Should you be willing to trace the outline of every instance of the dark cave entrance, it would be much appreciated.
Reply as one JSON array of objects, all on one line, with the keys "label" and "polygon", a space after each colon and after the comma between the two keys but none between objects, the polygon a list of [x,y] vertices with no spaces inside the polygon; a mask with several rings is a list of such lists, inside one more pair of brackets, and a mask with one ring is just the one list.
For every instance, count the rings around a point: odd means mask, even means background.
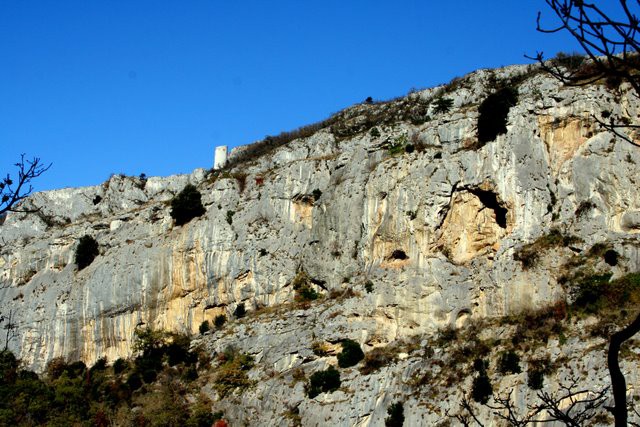
[{"label": "dark cave entrance", "polygon": [[485,207],[493,210],[495,214],[496,222],[501,228],[506,229],[507,225],[507,219],[508,209],[502,206],[498,200],[497,194],[492,191],[488,190],[483,190],[477,188],[473,189],[469,189],[468,191],[478,197],[480,201]]}]

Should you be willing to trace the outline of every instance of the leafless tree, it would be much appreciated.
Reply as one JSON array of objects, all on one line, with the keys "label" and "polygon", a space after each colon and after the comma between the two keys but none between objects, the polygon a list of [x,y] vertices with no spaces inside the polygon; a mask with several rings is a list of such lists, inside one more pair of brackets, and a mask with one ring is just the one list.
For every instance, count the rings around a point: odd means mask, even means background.
[{"label": "leafless tree", "polygon": [[[556,61],[545,61],[543,52],[539,52],[532,58],[541,63],[543,68],[565,84],[574,85],[586,85],[601,79],[614,83],[626,82],[633,88],[636,97],[640,99],[640,43],[638,36],[640,29],[640,0],[622,0],[607,2],[601,2],[578,0],[544,0],[559,22],[555,27],[544,27],[541,22],[542,14],[538,13],[537,30],[544,33],[568,32],[579,44],[588,58],[588,63],[575,67],[564,67]],[[619,365],[619,352],[622,345],[640,331],[640,313],[630,325],[611,335],[607,359],[615,405],[609,409],[614,416],[616,427],[626,426],[628,421],[628,410],[626,398],[626,382]],[[640,125],[611,116],[607,117],[594,118],[602,127],[635,146],[640,145],[620,130],[627,128],[634,131],[640,130]]]},{"label": "leafless tree", "polygon": [[[581,387],[578,377],[573,376],[566,381],[559,384],[559,392],[554,394],[544,391],[537,392],[537,404],[528,404],[525,413],[521,414],[512,400],[512,390],[503,396],[494,394],[491,401],[483,404],[493,411],[494,416],[503,420],[511,427],[524,427],[531,424],[543,424],[551,422],[559,422],[568,427],[581,427],[598,413],[598,409],[603,405],[606,399],[608,387],[598,391],[594,391]],[[473,425],[484,427],[484,425],[480,420],[473,405],[467,396],[463,396],[460,406],[460,411],[454,414],[446,413],[449,417],[457,420],[465,427]]]},{"label": "leafless tree", "polygon": [[[529,58],[537,60],[545,70],[564,83],[573,86],[587,85],[602,79],[616,85],[624,81],[630,84],[636,96],[640,98],[640,43],[638,39],[639,27],[640,0],[619,0],[617,7],[614,2],[591,2],[580,0],[544,0],[560,22],[556,26],[546,27],[541,22],[542,14],[538,13],[537,30],[544,33],[568,32],[580,45],[588,60],[578,66],[566,67],[566,61],[545,60],[544,53],[540,52]],[[636,146],[640,145],[620,130],[640,130],[640,125],[608,115],[601,117],[593,117],[604,128]]]},{"label": "leafless tree", "polygon": [[8,315],[0,315],[0,324],[4,323],[3,329],[5,330],[5,338],[4,351],[7,351],[10,341],[17,338],[17,324],[15,323],[14,314],[13,310],[10,310]]},{"label": "leafless tree", "polygon": [[50,168],[51,164],[44,166],[39,158],[35,157],[30,160],[26,159],[23,153],[19,162],[14,165],[18,168],[16,180],[12,178],[8,173],[5,178],[0,178],[0,217],[9,212],[34,212],[18,207],[19,202],[29,196],[33,190],[31,183],[32,180],[40,176]]}]

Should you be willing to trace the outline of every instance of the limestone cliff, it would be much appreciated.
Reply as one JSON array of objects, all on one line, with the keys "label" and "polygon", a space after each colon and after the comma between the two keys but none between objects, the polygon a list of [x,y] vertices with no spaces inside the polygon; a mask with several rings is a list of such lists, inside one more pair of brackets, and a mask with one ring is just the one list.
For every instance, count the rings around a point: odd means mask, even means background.
[{"label": "limestone cliff", "polygon": [[[367,377],[350,370],[343,379],[348,388],[313,400],[305,398],[301,383],[291,382],[291,370],[300,367],[309,372],[335,359],[315,357],[310,348],[313,341],[332,343],[351,337],[368,350],[414,339],[421,349],[442,329],[547,306],[565,297],[566,290],[559,282],[558,266],[571,257],[603,242],[615,249],[620,261],[614,267],[598,261],[616,277],[639,269],[640,198],[638,192],[640,149],[601,129],[593,119],[606,111],[619,117],[638,117],[638,102],[624,86],[612,90],[601,84],[569,88],[530,67],[510,67],[498,70],[480,70],[449,85],[417,92],[392,102],[357,105],[339,113],[333,124],[262,155],[239,161],[242,149],[231,152],[232,167],[215,173],[197,169],[191,175],[144,179],[116,175],[100,186],[37,193],[28,199],[28,206],[41,209],[38,214],[11,214],[0,228],[0,313],[15,312],[18,336],[9,345],[27,364],[40,369],[53,357],[62,356],[91,363],[103,355],[110,360],[130,355],[134,329],[141,325],[196,334],[201,323],[223,313],[230,317],[238,304],[244,303],[250,316],[202,339],[214,352],[231,343],[256,356],[258,367],[252,373],[260,384],[233,402],[219,404],[240,424],[268,418],[286,426],[293,406],[306,425],[380,425],[391,400],[404,399],[408,425],[432,425],[445,419],[444,410],[455,407],[460,392],[446,400],[420,392],[410,382],[424,366],[424,358],[404,349],[395,364]],[[509,110],[506,133],[483,145],[477,143],[478,106],[500,83],[516,87],[519,101]],[[547,234],[553,227],[578,239],[568,247],[541,253],[538,268],[525,268],[513,256],[521,247]],[[168,202],[189,182],[201,191],[206,213],[181,227],[173,225]],[[281,309],[294,300],[293,278],[302,270],[312,279],[312,286],[326,298],[310,307]],[[73,258],[78,239],[88,233],[100,243],[100,254],[87,269],[77,271]],[[551,341],[545,352],[578,353],[587,345],[577,339],[564,345]],[[592,353],[585,360],[604,382],[601,353]],[[454,101],[449,111],[436,111],[436,100],[443,97]],[[628,367],[630,385],[639,384],[635,368]],[[329,298],[349,289],[347,296]]]}]

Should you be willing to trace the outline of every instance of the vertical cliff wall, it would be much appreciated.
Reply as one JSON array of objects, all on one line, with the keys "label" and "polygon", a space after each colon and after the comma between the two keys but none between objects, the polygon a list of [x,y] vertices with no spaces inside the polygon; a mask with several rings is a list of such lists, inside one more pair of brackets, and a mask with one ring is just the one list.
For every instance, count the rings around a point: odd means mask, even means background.
[{"label": "vertical cliff wall", "polygon": [[[546,306],[565,296],[557,268],[566,259],[604,241],[621,256],[617,266],[601,265],[617,276],[639,269],[638,236],[640,229],[640,203],[637,171],[640,149],[599,128],[593,118],[607,111],[621,117],[638,117],[638,104],[625,87],[611,89],[598,84],[572,89],[527,67],[511,67],[500,70],[480,70],[448,86],[422,91],[388,103],[355,106],[340,113],[333,125],[235,165],[222,171],[197,170],[188,175],[146,179],[114,176],[100,186],[36,193],[27,202],[40,210],[37,214],[11,214],[0,228],[0,313],[13,312],[17,321],[17,338],[8,344],[26,363],[40,369],[53,357],[62,356],[91,363],[103,355],[111,360],[131,354],[133,331],[141,325],[196,334],[199,324],[220,314],[230,316],[240,302],[251,312],[294,300],[293,278],[302,270],[313,279],[313,287],[327,298],[331,291],[353,290],[357,296],[330,304],[338,314],[299,314],[303,326],[283,324],[241,324],[230,341],[255,354],[277,372],[302,364],[303,356],[295,356],[293,336],[272,333],[287,325],[297,330],[297,344],[322,336],[331,343],[347,335],[370,348],[413,336],[428,336],[445,327],[460,327],[472,319],[491,318]],[[507,132],[481,147],[477,142],[478,106],[499,85],[510,85],[518,91],[518,100],[507,116]],[[513,256],[522,246],[547,234],[553,227],[577,238],[571,245],[540,253],[540,267],[526,270]],[[201,191],[206,213],[181,227],[172,224],[169,201],[189,182]],[[72,259],[79,238],[88,233],[100,243],[100,254],[87,269],[78,271]],[[449,112],[437,112],[434,101],[443,97],[454,101]],[[367,281],[375,285],[374,293],[364,291]]]}]

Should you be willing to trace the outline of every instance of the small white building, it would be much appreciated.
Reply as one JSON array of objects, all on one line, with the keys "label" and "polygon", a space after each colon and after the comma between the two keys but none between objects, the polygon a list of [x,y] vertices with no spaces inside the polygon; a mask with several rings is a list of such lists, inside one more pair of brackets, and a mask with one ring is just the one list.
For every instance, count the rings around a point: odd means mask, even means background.
[{"label": "small white building", "polygon": [[214,163],[213,168],[216,170],[221,169],[225,167],[227,163],[227,156],[228,150],[226,145],[224,146],[218,146],[215,148]]}]

